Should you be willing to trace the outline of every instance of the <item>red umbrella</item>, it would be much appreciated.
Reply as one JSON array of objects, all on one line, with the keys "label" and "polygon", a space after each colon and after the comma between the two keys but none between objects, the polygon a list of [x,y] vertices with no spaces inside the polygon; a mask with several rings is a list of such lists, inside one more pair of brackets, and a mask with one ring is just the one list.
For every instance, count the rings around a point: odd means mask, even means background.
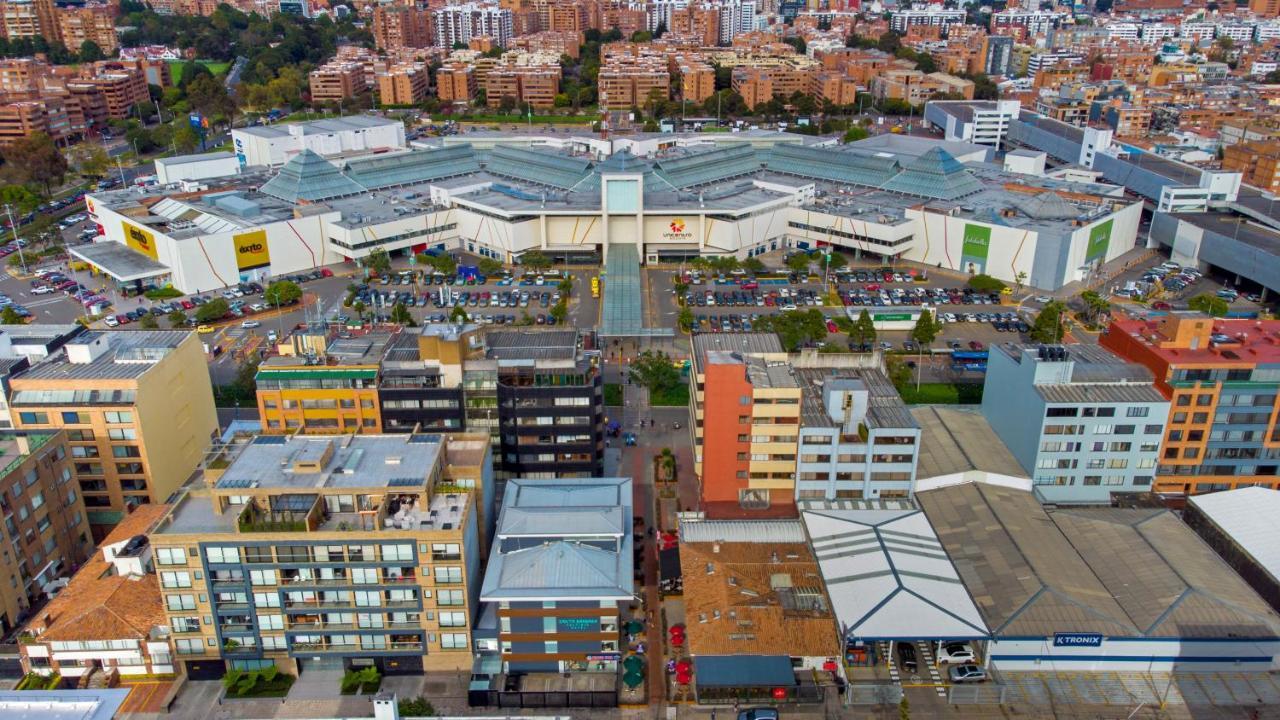
[{"label": "red umbrella", "polygon": [[690,673],[692,670],[692,663],[688,660],[679,660],[675,666],[677,674],[684,673]]},{"label": "red umbrella", "polygon": [[676,680],[679,684],[686,685],[690,683],[692,679],[692,673],[677,673]]},{"label": "red umbrella", "polygon": [[674,625],[669,628],[669,632],[673,635],[683,635],[685,632],[685,627],[682,625]]},{"label": "red umbrella", "polygon": [[785,699],[787,695],[787,690],[781,687],[777,687],[772,690],[772,695],[774,699],[781,700]]},{"label": "red umbrella", "polygon": [[685,637],[682,635],[673,635],[670,641],[672,645],[678,647],[683,645],[685,641]]}]

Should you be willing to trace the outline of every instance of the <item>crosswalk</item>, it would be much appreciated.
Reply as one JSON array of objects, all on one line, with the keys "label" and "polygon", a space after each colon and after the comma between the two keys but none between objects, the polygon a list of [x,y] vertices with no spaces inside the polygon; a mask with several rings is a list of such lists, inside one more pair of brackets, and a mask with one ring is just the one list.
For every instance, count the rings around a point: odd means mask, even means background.
[{"label": "crosswalk", "polygon": [[918,643],[917,648],[918,654],[927,668],[935,690],[938,696],[945,697],[946,691],[941,674],[935,661],[933,653],[929,643]]}]

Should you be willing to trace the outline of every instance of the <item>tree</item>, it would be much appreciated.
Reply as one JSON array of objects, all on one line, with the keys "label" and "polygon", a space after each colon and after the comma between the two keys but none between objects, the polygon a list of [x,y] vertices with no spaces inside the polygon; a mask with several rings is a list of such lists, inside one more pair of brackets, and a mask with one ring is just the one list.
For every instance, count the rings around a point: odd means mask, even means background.
[{"label": "tree", "polygon": [[876,45],[881,51],[892,54],[896,52],[901,46],[901,42],[902,36],[896,32],[890,31],[881,35]]},{"label": "tree", "polygon": [[229,310],[229,306],[226,300],[220,297],[215,297],[205,304],[198,307],[195,316],[197,322],[204,323],[218,320],[225,316]]},{"label": "tree", "polygon": [[567,299],[562,297],[562,299],[556,302],[549,311],[549,315],[559,324],[563,323],[567,316]]},{"label": "tree", "polygon": [[40,204],[40,197],[33,193],[23,185],[2,185],[0,189],[0,204],[12,206],[15,213],[23,214],[37,211]]},{"label": "tree", "polygon": [[1110,307],[1109,301],[1099,293],[1093,290],[1087,290],[1082,292],[1080,297],[1084,304],[1084,314],[1090,324],[1094,324],[1100,315],[1109,311]]},{"label": "tree", "polygon": [[689,283],[678,280],[673,283],[673,291],[677,299],[677,302],[683,304],[685,295],[689,289]]},{"label": "tree", "polygon": [[417,324],[412,315],[404,303],[398,301],[392,308],[390,315],[391,322],[410,327],[415,327]]},{"label": "tree", "polygon": [[557,289],[563,298],[567,299],[572,294],[574,283],[572,276],[566,275],[557,285]]},{"label": "tree", "polygon": [[270,283],[263,293],[264,302],[268,305],[278,308],[296,303],[302,298],[302,290],[297,284],[291,281],[284,280]]},{"label": "tree", "polygon": [[490,258],[481,258],[478,263],[478,268],[481,274],[488,276],[496,275],[500,273],[504,270],[504,265],[500,261]]},{"label": "tree", "polygon": [[83,63],[90,63],[99,61],[105,59],[106,56],[101,47],[95,42],[91,40],[85,40],[81,45],[79,49],[79,60]]},{"label": "tree", "polygon": [[930,346],[942,329],[942,325],[935,320],[932,313],[927,310],[923,310],[911,332],[911,338],[922,348]]},{"label": "tree", "polygon": [[826,318],[819,309],[785,311],[771,316],[764,316],[757,322],[757,329],[764,332],[771,331],[777,334],[782,345],[789,352],[794,352],[802,347],[810,345],[824,339],[827,335]]},{"label": "tree", "polygon": [[199,77],[186,86],[186,98],[190,108],[199,112],[207,118],[212,119],[223,115],[229,119],[235,114],[235,104],[228,94],[225,85],[211,75],[206,74]]},{"label": "tree", "polygon": [[681,331],[687,333],[691,331],[694,321],[694,315],[691,309],[687,307],[682,307],[677,317],[678,325]]},{"label": "tree", "polygon": [[828,270],[837,272],[847,266],[847,258],[842,254],[833,250],[829,251],[829,258],[825,261],[825,265]]},{"label": "tree", "polygon": [[970,277],[968,281],[969,287],[977,291],[990,293],[994,292],[998,293],[1006,287],[1004,283],[986,274],[977,274]]},{"label": "tree", "polygon": [[1017,284],[1019,290],[1021,290],[1028,279],[1028,275],[1026,271],[1019,270],[1015,275],[1015,280]]},{"label": "tree", "polygon": [[426,262],[436,271],[444,275],[454,275],[457,271],[457,261],[450,255],[442,253],[434,256],[427,256]]},{"label": "tree", "polygon": [[801,37],[797,35],[784,38],[783,42],[793,47],[797,54],[805,54],[807,50],[807,46],[805,40]]},{"label": "tree", "polygon": [[357,300],[350,306],[359,319],[363,320],[367,307],[363,301]]},{"label": "tree", "polygon": [[660,351],[646,350],[632,362],[629,371],[629,376],[632,382],[645,387],[654,395],[662,394],[670,391],[680,384],[681,380],[680,373],[672,363],[671,358],[665,353]]},{"label": "tree", "polygon": [[374,248],[364,260],[365,266],[372,272],[380,276],[390,271],[391,267],[391,260],[386,250],[382,248]]},{"label": "tree", "polygon": [[543,270],[551,267],[551,261],[546,255],[539,251],[533,250],[524,253],[519,259],[521,264],[532,270]]},{"label": "tree", "polygon": [[4,306],[0,311],[0,324],[8,325],[21,324],[25,324],[25,319],[11,306]]},{"label": "tree", "polygon": [[798,252],[787,258],[786,263],[789,268],[794,272],[798,274],[804,274],[808,272],[812,259],[809,254],[802,252]]},{"label": "tree", "polygon": [[1198,311],[1214,317],[1224,317],[1229,311],[1229,304],[1225,299],[1212,295],[1206,293],[1195,296],[1188,301],[1188,309]]},{"label": "tree", "polygon": [[857,320],[853,324],[852,330],[849,334],[851,344],[860,347],[866,345],[874,345],[877,337],[877,333],[874,322],[867,309],[863,308]]},{"label": "tree", "polygon": [[1055,344],[1061,342],[1064,334],[1063,315],[1066,308],[1061,302],[1054,300],[1045,305],[1035,319],[1028,334],[1029,338],[1034,342],[1045,344]]},{"label": "tree", "polygon": [[178,152],[185,153],[191,153],[200,145],[200,134],[188,123],[179,123],[173,131],[171,140]]},{"label": "tree", "polygon": [[75,160],[75,164],[78,172],[81,176],[89,178],[100,178],[105,176],[109,171],[111,160],[100,144],[92,143],[81,143],[74,148],[71,153]]},{"label": "tree", "polygon": [[188,319],[186,313],[180,309],[175,309],[168,314],[167,318],[173,328],[180,328],[186,326]]},{"label": "tree", "polygon": [[43,185],[45,197],[50,195],[51,185],[61,184],[68,170],[68,164],[64,156],[47,133],[37,131],[11,144],[2,154],[5,161],[23,182]]},{"label": "tree", "polygon": [[457,323],[466,323],[469,319],[465,309],[460,306],[455,306],[450,313],[450,321]]},{"label": "tree", "polygon": [[766,269],[766,267],[762,261],[754,257],[749,257],[742,261],[741,266],[746,270],[754,275],[762,274]]},{"label": "tree", "polygon": [[141,318],[139,324],[142,329],[152,330],[159,329],[159,325],[155,315],[148,313]]},{"label": "tree", "polygon": [[857,142],[855,141],[863,140],[869,137],[869,133],[864,127],[855,126],[850,128],[844,133],[843,140],[846,143]]}]

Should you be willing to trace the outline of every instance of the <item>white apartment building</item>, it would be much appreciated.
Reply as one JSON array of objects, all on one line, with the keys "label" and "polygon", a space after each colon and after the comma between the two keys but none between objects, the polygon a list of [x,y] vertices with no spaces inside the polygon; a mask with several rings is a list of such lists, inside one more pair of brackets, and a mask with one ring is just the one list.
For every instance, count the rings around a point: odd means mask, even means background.
[{"label": "white apartment building", "polygon": [[1172,24],[1164,23],[1146,23],[1141,26],[1140,38],[1143,42],[1154,43],[1166,39],[1178,36],[1178,28]]},{"label": "white apartment building", "polygon": [[958,9],[947,9],[940,5],[932,5],[922,8],[918,6],[908,10],[896,11],[891,15],[891,29],[896,32],[905,33],[908,27],[915,25],[936,25],[944,27],[953,24],[962,24],[965,20],[965,11]]},{"label": "white apartment building", "polygon": [[513,24],[511,10],[492,5],[484,5],[476,3],[468,3],[460,5],[447,5],[433,12],[433,22],[437,47],[449,48],[458,43],[466,44],[474,37],[491,37],[495,45],[506,47],[513,36]]}]

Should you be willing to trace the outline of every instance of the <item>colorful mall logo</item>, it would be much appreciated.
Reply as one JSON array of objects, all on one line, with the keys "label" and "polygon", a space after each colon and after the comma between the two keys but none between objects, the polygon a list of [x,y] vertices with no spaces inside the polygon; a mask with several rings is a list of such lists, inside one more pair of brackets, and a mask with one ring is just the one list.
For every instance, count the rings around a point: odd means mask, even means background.
[{"label": "colorful mall logo", "polygon": [[685,229],[685,222],[679,218],[675,218],[669,225],[671,232],[676,234],[683,233]]}]

